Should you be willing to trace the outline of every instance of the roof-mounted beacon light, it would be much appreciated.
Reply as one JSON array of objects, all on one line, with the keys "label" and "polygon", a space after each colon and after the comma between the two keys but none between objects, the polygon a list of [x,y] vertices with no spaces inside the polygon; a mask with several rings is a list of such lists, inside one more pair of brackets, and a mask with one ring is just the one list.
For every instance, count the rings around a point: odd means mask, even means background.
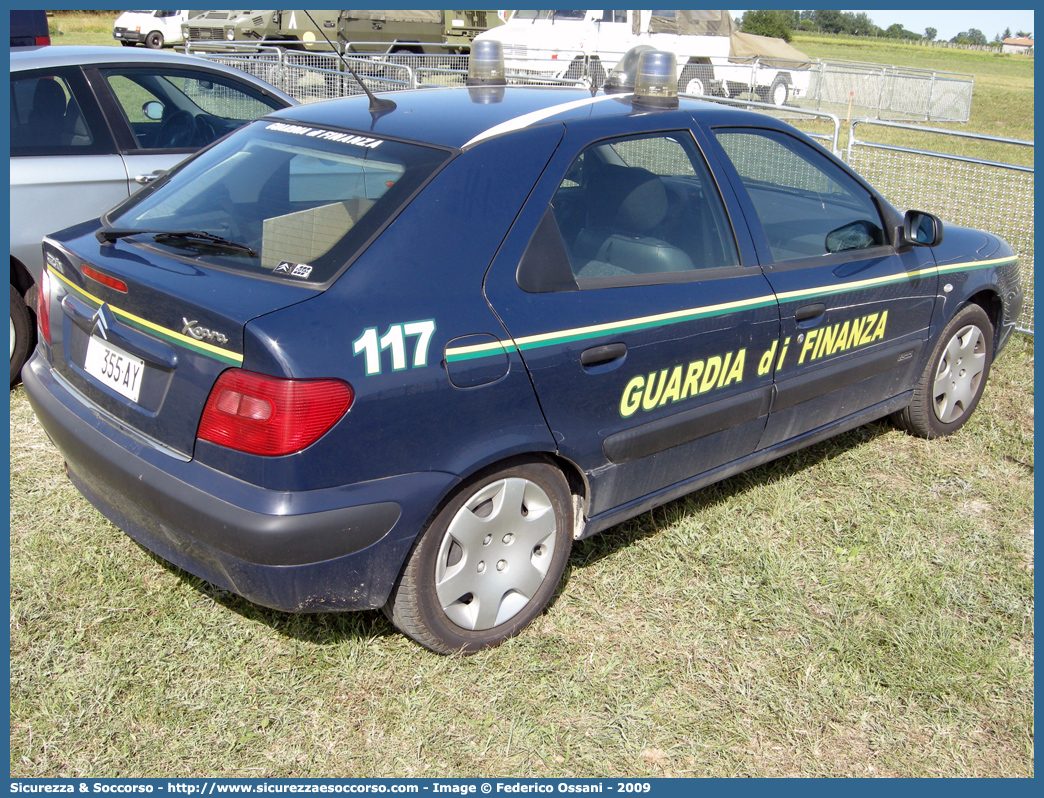
[{"label": "roof-mounted beacon light", "polygon": [[635,80],[633,104],[661,108],[677,108],[679,103],[678,98],[676,56],[669,52],[651,50],[640,52]]},{"label": "roof-mounted beacon light", "polygon": [[494,40],[480,40],[472,43],[466,82],[466,86],[501,86],[506,85],[506,76],[502,43]]},{"label": "roof-mounted beacon light", "polygon": [[633,93],[635,85],[635,78],[641,53],[656,50],[652,45],[642,44],[634,47],[627,51],[609,74],[603,86],[605,94]]}]

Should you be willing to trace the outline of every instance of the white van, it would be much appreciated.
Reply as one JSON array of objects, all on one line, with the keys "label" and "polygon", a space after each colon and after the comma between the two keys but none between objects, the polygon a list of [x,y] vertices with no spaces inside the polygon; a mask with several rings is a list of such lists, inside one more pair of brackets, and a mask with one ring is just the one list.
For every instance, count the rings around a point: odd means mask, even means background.
[{"label": "white van", "polygon": [[730,96],[746,92],[755,94],[759,100],[781,105],[808,92],[810,58],[780,39],[738,32],[729,11],[671,10],[666,11],[592,10],[516,10],[505,24],[478,35],[475,40],[497,40],[503,43],[506,69],[511,73],[590,80],[591,85],[599,86],[626,51],[638,45],[648,45],[677,55],[679,91],[688,94]]},{"label": "white van", "polygon": [[160,49],[166,44],[173,45],[183,42],[181,27],[182,23],[203,12],[199,10],[190,11],[184,10],[135,10],[123,12],[115,21],[113,36],[125,46],[132,46],[143,42],[147,48]]}]

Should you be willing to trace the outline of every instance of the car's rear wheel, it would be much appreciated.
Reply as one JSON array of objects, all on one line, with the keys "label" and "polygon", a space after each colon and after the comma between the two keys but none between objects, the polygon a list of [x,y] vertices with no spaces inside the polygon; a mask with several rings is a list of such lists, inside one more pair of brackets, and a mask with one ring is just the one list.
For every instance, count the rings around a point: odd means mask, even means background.
[{"label": "car's rear wheel", "polygon": [[21,295],[12,284],[10,290],[10,385],[14,386],[20,379],[20,371],[30,352],[35,339],[32,317]]},{"label": "car's rear wheel", "polygon": [[952,433],[965,424],[978,404],[987,381],[992,361],[994,334],[993,326],[985,312],[978,305],[967,305],[958,312],[945,328],[920,379],[915,387],[913,400],[909,406],[895,415],[895,419],[900,426],[912,433],[925,438],[941,437]]},{"label": "car's rear wheel", "polygon": [[560,471],[546,463],[528,463],[486,473],[469,482],[438,514],[415,547],[384,611],[401,631],[428,648],[441,653],[470,653],[500,644],[526,627],[549,604],[564,571],[572,539],[571,495]]},{"label": "car's rear wheel", "polygon": [[789,85],[783,77],[776,77],[769,89],[769,99],[772,104],[776,106],[781,107],[785,105],[789,98]]},{"label": "car's rear wheel", "polygon": [[164,44],[164,38],[161,32],[157,31],[152,31],[146,36],[145,41],[146,47],[153,49],[161,49]]},{"label": "car's rear wheel", "polygon": [[680,93],[706,96],[711,94],[710,88],[713,77],[712,67],[705,65],[690,65],[684,67],[680,76],[678,85]]}]

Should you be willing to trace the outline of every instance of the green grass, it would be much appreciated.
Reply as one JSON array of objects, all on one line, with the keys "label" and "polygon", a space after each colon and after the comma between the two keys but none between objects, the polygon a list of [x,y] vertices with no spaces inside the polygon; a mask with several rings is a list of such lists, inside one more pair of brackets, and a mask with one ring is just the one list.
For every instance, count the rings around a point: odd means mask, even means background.
[{"label": "green grass", "polygon": [[122,46],[113,37],[113,25],[118,14],[107,12],[73,11],[48,11],[50,36],[53,45],[99,45]]},{"label": "green grass", "polygon": [[498,649],[465,659],[434,656],[398,634],[379,613],[297,616],[266,610],[207,585],[145,552],[99,516],[65,479],[60,458],[35,421],[21,388],[11,393],[11,776],[545,776],[1033,776],[1033,346],[1020,336],[996,364],[982,404],[970,423],[954,437],[927,443],[880,423],[864,427],[662,507],[575,546],[558,602],[527,631]]},{"label": "green grass", "polygon": [[[875,423],[718,484],[575,545],[558,601],[519,638],[468,659],[433,656],[397,633],[379,613],[291,616],[249,604],[162,562],[107,523],[64,477],[61,459],[33,417],[22,388],[11,391],[11,776],[1033,776],[1034,370],[1032,339],[1016,338],[996,365],[976,416],[957,435],[930,443]],[[1032,136],[1032,121],[1008,119],[991,98],[1023,64],[981,57],[996,86],[966,66],[974,60],[961,52],[892,46],[897,51],[818,52],[804,40],[795,43],[811,55],[902,63],[899,59],[938,56],[953,70],[976,73],[976,103],[1001,115],[974,123]],[[110,17],[77,23],[97,30],[76,31],[72,16],[56,15],[53,21],[72,40],[94,34],[112,45]],[[1032,65],[1009,82],[1020,99],[1010,107],[1032,110]]]}]

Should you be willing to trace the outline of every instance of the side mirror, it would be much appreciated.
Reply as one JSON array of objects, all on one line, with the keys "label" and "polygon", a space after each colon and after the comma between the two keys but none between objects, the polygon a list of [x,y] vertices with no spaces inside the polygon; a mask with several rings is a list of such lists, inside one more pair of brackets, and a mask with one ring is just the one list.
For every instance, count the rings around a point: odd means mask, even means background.
[{"label": "side mirror", "polygon": [[153,100],[143,103],[142,110],[147,119],[158,121],[163,118],[164,111],[164,107],[161,102]]},{"label": "side mirror", "polygon": [[907,210],[898,237],[897,248],[905,246],[920,246],[935,247],[943,241],[943,223],[938,217],[926,212],[914,210]]}]

